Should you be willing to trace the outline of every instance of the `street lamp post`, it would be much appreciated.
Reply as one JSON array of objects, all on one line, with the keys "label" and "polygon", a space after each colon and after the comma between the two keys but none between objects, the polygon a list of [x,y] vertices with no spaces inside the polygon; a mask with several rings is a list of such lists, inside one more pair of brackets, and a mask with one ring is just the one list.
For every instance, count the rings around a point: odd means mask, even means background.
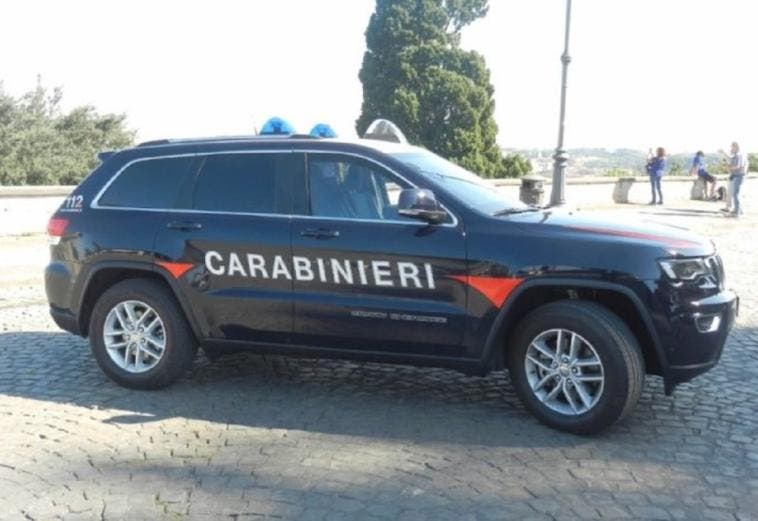
[{"label": "street lamp post", "polygon": [[568,156],[566,152],[563,148],[565,120],[566,93],[567,89],[567,76],[568,66],[571,61],[569,53],[569,41],[571,6],[571,0],[566,0],[565,34],[564,51],[561,57],[562,69],[560,112],[559,130],[557,147],[553,156],[554,161],[552,186],[550,202],[550,206],[559,206],[565,204],[565,171],[568,160]]}]

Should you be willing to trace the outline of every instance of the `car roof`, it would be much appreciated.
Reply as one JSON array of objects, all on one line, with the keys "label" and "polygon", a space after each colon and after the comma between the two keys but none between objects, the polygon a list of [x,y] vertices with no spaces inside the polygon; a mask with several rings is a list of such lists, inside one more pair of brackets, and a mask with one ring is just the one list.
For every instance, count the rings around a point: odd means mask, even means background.
[{"label": "car roof", "polygon": [[161,147],[172,148],[184,145],[200,146],[204,145],[241,144],[254,144],[259,145],[263,143],[293,144],[318,143],[324,143],[354,145],[364,146],[387,154],[417,151],[419,148],[408,144],[398,143],[376,139],[359,139],[321,138],[303,134],[292,134],[288,135],[239,135],[153,140],[140,143],[132,150]]}]

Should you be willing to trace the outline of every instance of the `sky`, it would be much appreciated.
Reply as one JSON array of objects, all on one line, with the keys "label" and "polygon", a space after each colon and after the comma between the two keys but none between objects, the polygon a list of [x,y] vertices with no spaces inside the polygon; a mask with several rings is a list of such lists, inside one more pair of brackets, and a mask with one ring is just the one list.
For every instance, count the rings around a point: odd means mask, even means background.
[{"label": "sky", "polygon": [[[247,133],[273,115],[287,118],[302,132],[317,122],[329,122],[341,136],[354,136],[354,121],[359,116],[362,94],[358,73],[365,48],[364,32],[374,5],[373,0],[124,1],[66,0],[5,0],[0,25],[0,78],[6,92],[16,96],[34,87],[40,74],[44,85],[64,87],[64,108],[90,103],[101,112],[125,113],[139,140]],[[565,146],[645,149],[661,145],[672,151],[727,148],[734,139],[745,149],[758,152],[757,37],[751,36],[758,13],[758,2],[745,0],[573,0]],[[483,53],[493,77],[500,145],[509,148],[555,148],[557,136],[565,5],[563,0],[490,0],[490,13],[463,31],[462,46]]]}]

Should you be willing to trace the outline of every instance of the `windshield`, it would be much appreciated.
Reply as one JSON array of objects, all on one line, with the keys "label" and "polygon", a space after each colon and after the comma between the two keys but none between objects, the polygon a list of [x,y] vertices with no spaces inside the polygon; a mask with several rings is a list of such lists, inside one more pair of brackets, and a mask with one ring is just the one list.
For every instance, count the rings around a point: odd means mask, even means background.
[{"label": "windshield", "polygon": [[469,206],[491,215],[509,210],[519,210],[528,208],[527,206],[504,195],[501,191],[478,176],[453,163],[426,150],[393,154],[391,155],[415,171],[430,178],[437,184],[441,186],[462,202]]}]

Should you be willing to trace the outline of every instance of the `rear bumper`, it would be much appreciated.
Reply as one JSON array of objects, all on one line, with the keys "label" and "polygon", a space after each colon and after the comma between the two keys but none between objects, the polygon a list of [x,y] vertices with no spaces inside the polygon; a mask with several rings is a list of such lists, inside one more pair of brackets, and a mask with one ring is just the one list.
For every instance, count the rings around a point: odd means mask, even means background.
[{"label": "rear bumper", "polygon": [[673,344],[667,349],[669,356],[668,370],[665,378],[667,391],[672,390],[674,385],[688,381],[714,367],[719,361],[728,335],[734,324],[739,308],[739,298],[732,290],[725,290],[719,293],[688,304],[685,309],[670,319]]},{"label": "rear bumper", "polygon": [[55,322],[60,328],[73,334],[81,336],[81,331],[78,322],[77,317],[68,310],[57,308],[53,306],[50,306],[50,312],[51,316]]},{"label": "rear bumper", "polygon": [[44,276],[46,296],[51,306],[60,309],[71,309],[72,297],[74,285],[74,277],[71,265],[63,262],[54,260],[46,266]]},{"label": "rear bumper", "polygon": [[73,301],[74,279],[70,265],[59,261],[53,261],[45,268],[45,288],[47,297],[50,307],[50,312],[51,316],[57,325],[62,329],[81,336],[82,333],[79,324],[77,315],[74,311]]}]

